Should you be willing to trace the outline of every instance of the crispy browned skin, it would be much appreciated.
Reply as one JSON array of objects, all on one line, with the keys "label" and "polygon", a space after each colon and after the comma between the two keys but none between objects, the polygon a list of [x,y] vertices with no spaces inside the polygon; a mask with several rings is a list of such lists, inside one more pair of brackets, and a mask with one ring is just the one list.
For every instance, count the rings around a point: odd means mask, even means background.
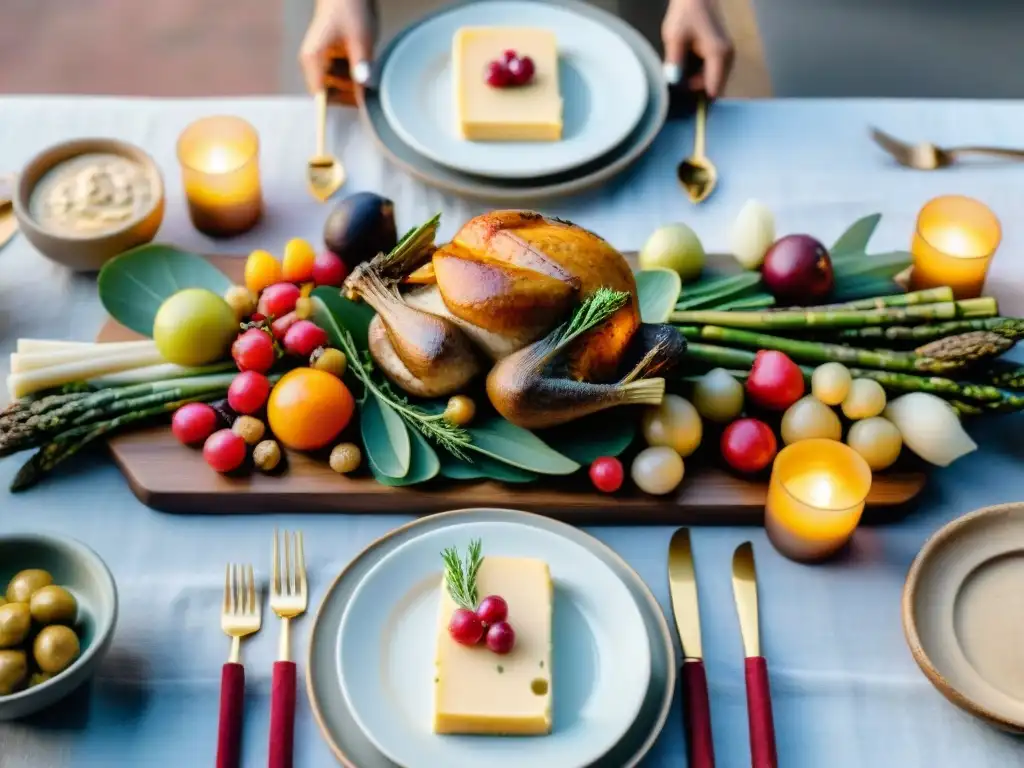
[{"label": "crispy browned skin", "polygon": [[577,340],[568,353],[571,376],[579,380],[607,381],[614,377],[625,349],[640,323],[634,276],[622,255],[604,240],[578,226],[525,211],[496,211],[471,219],[448,244],[437,249],[433,258],[435,276],[446,306],[455,316],[491,330],[534,325],[543,314],[553,325],[569,316],[572,307],[602,287],[631,293],[631,301],[605,323]]}]

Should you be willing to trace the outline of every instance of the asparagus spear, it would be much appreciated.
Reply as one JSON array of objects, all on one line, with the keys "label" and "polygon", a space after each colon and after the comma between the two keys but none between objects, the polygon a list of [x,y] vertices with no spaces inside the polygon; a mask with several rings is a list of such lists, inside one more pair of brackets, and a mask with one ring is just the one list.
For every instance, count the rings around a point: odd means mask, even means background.
[{"label": "asparagus spear", "polygon": [[966,361],[955,359],[940,359],[918,355],[914,353],[885,350],[871,350],[841,345],[794,339],[737,329],[709,325],[700,327],[684,327],[679,330],[688,340],[718,342],[728,346],[738,346],[756,350],[766,349],[782,351],[797,361],[816,363],[835,362],[892,371],[942,373],[962,368]]},{"label": "asparagus spear", "polygon": [[[951,400],[959,400],[979,405],[985,405],[986,409],[1010,411],[1024,410],[1024,397],[992,386],[967,382],[959,382],[948,378],[932,376],[921,376],[898,372],[874,370],[853,367],[849,369],[854,378],[865,378],[874,380],[892,392],[926,392]],[[689,343],[687,349],[688,357],[709,366],[726,368],[735,375],[741,371],[747,372],[753,364],[756,353],[751,351],[721,347],[699,343]],[[800,366],[805,378],[809,380],[814,368],[810,366]]]},{"label": "asparagus spear", "polygon": [[972,363],[991,358],[995,358],[1012,348],[1016,342],[992,331],[972,331],[929,342],[915,349],[914,354],[939,360],[954,360],[963,363]]},{"label": "asparagus spear", "polygon": [[956,320],[947,322],[913,326],[900,326],[852,328],[840,331],[835,334],[835,338],[851,343],[879,343],[887,344],[895,342],[915,345],[948,336],[972,331],[987,330],[995,332],[1014,340],[1024,339],[1024,319],[1002,317]]},{"label": "asparagus spear", "polygon": [[834,310],[864,310],[881,309],[889,307],[901,307],[955,301],[952,289],[948,287],[938,287],[930,289],[874,297],[851,301],[804,308],[809,311]]},{"label": "asparagus spear", "polygon": [[993,317],[999,313],[995,298],[983,297],[959,301],[868,310],[828,310],[812,311],[798,310],[747,312],[704,310],[676,311],[670,315],[670,322],[686,325],[711,325],[758,330],[805,330],[817,328],[857,328],[872,326],[925,323],[940,320]]}]

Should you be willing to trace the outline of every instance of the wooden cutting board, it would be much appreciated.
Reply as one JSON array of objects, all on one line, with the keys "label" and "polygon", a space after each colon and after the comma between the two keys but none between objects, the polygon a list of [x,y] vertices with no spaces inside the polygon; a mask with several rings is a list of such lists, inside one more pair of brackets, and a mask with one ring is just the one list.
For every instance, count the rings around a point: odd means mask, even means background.
[{"label": "wooden cutting board", "polygon": [[[115,436],[108,445],[137,498],[154,509],[178,513],[328,512],[395,514],[418,514],[470,507],[513,507],[580,524],[762,524],[768,483],[739,478],[717,467],[688,462],[687,475],[678,492],[665,497],[651,497],[631,488],[611,496],[594,492],[584,473],[572,478],[544,478],[531,485],[507,485],[491,481],[452,481],[439,479],[421,487],[395,488],[378,484],[371,476],[346,478],[333,472],[324,460],[290,452],[287,471],[278,477],[255,473],[241,477],[219,476],[204,463],[200,451],[181,447],[165,425]],[[877,475],[868,500],[868,519],[885,522],[902,516],[911,500],[924,488],[926,472],[910,466]],[[138,339],[138,335],[109,319],[96,340],[104,342]],[[211,256],[211,261],[236,281],[242,282],[244,259],[227,256]]]}]

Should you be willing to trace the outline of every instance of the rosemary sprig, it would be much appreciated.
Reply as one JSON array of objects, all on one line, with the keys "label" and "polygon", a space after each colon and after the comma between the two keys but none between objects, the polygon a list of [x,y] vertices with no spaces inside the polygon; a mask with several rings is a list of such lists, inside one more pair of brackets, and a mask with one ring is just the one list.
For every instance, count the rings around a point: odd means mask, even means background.
[{"label": "rosemary sprig", "polygon": [[449,547],[442,551],[441,555],[445,565],[445,579],[448,592],[454,602],[462,608],[473,611],[477,608],[477,576],[482,560],[482,541],[477,539],[470,542],[465,559],[460,557],[457,548]]},{"label": "rosemary sprig", "polygon": [[601,287],[587,298],[577,307],[568,323],[563,326],[553,344],[554,348],[563,348],[579,336],[603,322],[626,304],[630,297],[629,293],[615,290],[605,287]]}]

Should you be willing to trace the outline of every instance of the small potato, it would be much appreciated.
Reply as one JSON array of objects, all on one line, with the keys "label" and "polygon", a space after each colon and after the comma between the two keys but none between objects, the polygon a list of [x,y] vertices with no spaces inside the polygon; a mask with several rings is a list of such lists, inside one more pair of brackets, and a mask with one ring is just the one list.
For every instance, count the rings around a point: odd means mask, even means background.
[{"label": "small potato", "polygon": [[855,422],[850,428],[846,440],[847,444],[863,457],[873,471],[881,471],[891,466],[900,455],[903,441],[899,430],[893,423],[882,417],[872,417]]},{"label": "small potato", "polygon": [[780,431],[783,442],[787,445],[803,440],[817,438],[839,441],[842,436],[842,427],[839,418],[832,409],[813,396],[805,396],[788,408],[782,417]]},{"label": "small potato", "polygon": [[827,405],[832,406],[840,405],[847,396],[851,387],[852,377],[849,370],[842,363],[832,362],[818,366],[813,372],[811,380],[811,392],[818,400]]},{"label": "small potato", "polygon": [[642,420],[642,428],[645,439],[649,446],[666,446],[671,448],[684,458],[690,456],[700,445],[703,435],[703,424],[697,409],[686,399],[677,395],[669,394],[664,396],[661,404],[645,410]]},{"label": "small potato", "polygon": [[58,674],[72,664],[78,657],[80,650],[79,640],[75,632],[66,626],[58,625],[51,625],[42,629],[35,639],[33,646],[33,655],[37,665],[42,672],[50,674]]},{"label": "small potato", "polygon": [[0,697],[13,693],[23,681],[28,671],[27,658],[25,652],[16,650],[5,650],[0,652]]},{"label": "small potato", "polygon": [[38,623],[43,625],[56,624],[73,624],[77,616],[77,602],[74,596],[65,588],[55,585],[47,585],[33,594],[29,605],[32,618]]},{"label": "small potato", "polygon": [[6,598],[8,602],[28,602],[34,592],[43,587],[53,583],[53,577],[49,572],[39,569],[27,569],[19,572],[12,578],[7,587]]},{"label": "small potato", "polygon": [[879,416],[885,409],[887,401],[884,390],[878,382],[870,379],[854,379],[851,384],[849,391],[841,406],[844,415],[851,420],[858,420]]},{"label": "small potato", "polygon": [[10,648],[20,645],[28,635],[31,625],[31,616],[28,604],[24,603],[8,603],[0,607],[0,648]]}]

